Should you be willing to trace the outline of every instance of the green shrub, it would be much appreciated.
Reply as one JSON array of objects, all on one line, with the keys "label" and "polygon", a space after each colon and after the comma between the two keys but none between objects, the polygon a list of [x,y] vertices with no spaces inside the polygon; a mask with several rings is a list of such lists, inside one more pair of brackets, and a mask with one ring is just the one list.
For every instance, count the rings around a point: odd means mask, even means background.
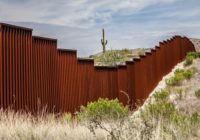
[{"label": "green shrub", "polygon": [[200,89],[196,91],[195,92],[196,97],[200,97]]},{"label": "green shrub", "polygon": [[81,107],[79,114],[78,112],[78,117],[81,119],[86,119],[92,121],[96,120],[101,121],[101,120],[118,119],[126,117],[128,114],[128,107],[123,105],[124,104],[120,103],[118,99],[108,100],[107,98],[105,99],[100,98],[98,101],[88,103],[86,107],[82,106]]},{"label": "green shrub", "polygon": [[194,74],[194,70],[192,69],[187,69],[189,70],[185,70],[183,73],[183,75],[186,79],[190,79]]},{"label": "green shrub", "polygon": [[174,86],[182,84],[181,83],[184,79],[183,75],[181,74],[175,74],[174,76],[168,79],[166,79],[166,84],[169,86]]},{"label": "green shrub", "polygon": [[195,59],[200,58],[200,52],[189,52],[187,55],[187,57],[191,57]]},{"label": "green shrub", "polygon": [[200,116],[197,112],[193,112],[195,113],[192,113],[190,120],[191,119],[192,126],[193,125],[198,125],[200,128]]},{"label": "green shrub", "polygon": [[193,57],[189,56],[187,56],[185,62],[184,61],[184,66],[188,66],[192,64],[193,62]]},{"label": "green shrub", "polygon": [[166,84],[169,86],[173,86],[180,85],[183,80],[187,79],[187,80],[191,78],[194,74],[195,72],[195,68],[192,68],[188,69],[184,69],[186,70],[182,69],[177,69],[174,74],[174,76],[168,79],[166,79]]},{"label": "green shrub", "polygon": [[153,95],[156,101],[163,101],[167,99],[169,95],[169,92],[167,90],[163,90],[163,88],[161,91],[157,92],[156,91]]}]

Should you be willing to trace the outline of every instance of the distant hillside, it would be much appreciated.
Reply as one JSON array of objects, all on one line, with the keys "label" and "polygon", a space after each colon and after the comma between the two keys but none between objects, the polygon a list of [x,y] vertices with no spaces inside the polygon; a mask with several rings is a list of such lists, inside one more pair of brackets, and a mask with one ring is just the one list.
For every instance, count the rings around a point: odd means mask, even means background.
[{"label": "distant hillside", "polygon": [[144,55],[145,53],[146,52],[151,50],[148,48],[137,48],[139,49],[135,49],[129,50],[130,49],[114,50],[109,50],[104,53],[100,53],[93,55],[92,55],[89,57],[94,59],[94,61],[95,65],[100,66],[112,66],[121,65],[125,65],[125,62],[128,61],[133,60],[131,59],[139,57],[139,55]]}]

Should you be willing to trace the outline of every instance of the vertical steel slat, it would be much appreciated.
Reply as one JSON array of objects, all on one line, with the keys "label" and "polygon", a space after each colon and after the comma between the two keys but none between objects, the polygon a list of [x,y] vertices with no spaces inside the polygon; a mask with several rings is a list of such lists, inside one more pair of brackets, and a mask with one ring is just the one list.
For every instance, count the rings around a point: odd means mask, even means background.
[{"label": "vertical steel slat", "polygon": [[61,63],[61,77],[60,81],[61,87],[61,97],[59,103],[60,101],[60,106],[61,112],[63,109],[63,99],[64,101],[63,95],[65,86],[64,85],[63,81],[64,77],[63,72],[64,74],[64,53],[63,51],[60,55]]},{"label": "vertical steel slat", "polygon": [[17,81],[16,77],[17,79],[16,72],[16,48],[17,42],[16,41],[16,37],[15,32],[16,34],[16,29],[11,30],[13,31],[12,34],[12,38],[13,42],[12,46],[13,52],[13,61],[12,59],[13,63],[13,105],[15,110],[17,110],[17,104],[18,102],[16,98],[17,92],[17,83],[16,85]]},{"label": "vertical steel slat", "polygon": [[[51,110],[52,103],[51,100],[52,102],[51,96],[52,98],[52,91],[51,80],[49,79],[52,79],[52,75],[50,70],[52,69],[50,64],[51,58],[51,49],[52,51],[51,41],[49,41],[48,44],[48,54],[47,52],[48,57],[47,62],[48,60],[48,70],[47,68],[48,72],[47,76],[48,82],[48,109]],[[51,78],[50,76],[51,74]]]},{"label": "vertical steel slat", "polygon": [[24,88],[25,98],[26,104],[25,108],[28,112],[29,105],[28,98],[27,87],[27,83],[26,78],[27,80],[26,76],[27,78],[27,61],[26,63],[27,59],[27,56],[26,58],[27,53],[27,49],[26,46],[27,42],[26,37],[26,33],[27,32],[23,31],[23,64],[24,62],[23,67],[24,73],[23,71],[24,76],[23,74],[24,78]]},{"label": "vertical steel slat", "polygon": [[25,80],[24,84],[25,88],[25,92],[26,98],[25,97],[26,101],[26,109],[29,110],[30,109],[29,94],[27,90],[28,88],[28,83],[27,79],[28,75],[28,68],[27,70],[28,63],[27,62],[28,58],[27,43],[27,34],[25,30],[23,35],[24,45],[24,67],[23,65],[24,69],[24,82]]},{"label": "vertical steel slat", "polygon": [[118,71],[118,97],[119,101],[123,103],[125,106],[128,102],[128,99],[126,95],[127,93],[128,95],[127,88],[127,66],[119,66]]},{"label": "vertical steel slat", "polygon": [[47,101],[49,92],[48,94],[48,80],[47,76],[48,72],[48,64],[47,60],[48,56],[47,51],[48,53],[47,49],[47,45],[48,47],[47,42],[48,41],[44,40],[44,52],[45,56],[44,63],[45,69],[44,73],[45,79],[45,86],[44,84],[45,90],[45,105],[47,108],[48,110],[48,102]]},{"label": "vertical steel slat", "polygon": [[9,61],[10,65],[9,63],[10,67],[10,78],[9,76],[10,80],[10,100],[11,106],[14,110],[14,104],[15,106],[14,101],[14,96],[15,98],[14,89],[14,71],[13,73],[14,69],[13,62],[13,56],[14,58],[13,54],[14,56],[13,48],[14,50],[13,46],[14,42],[13,37],[13,29],[10,29],[9,37],[10,41],[10,54],[9,52],[10,56],[10,63]]},{"label": "vertical steel slat", "polygon": [[73,67],[71,63],[73,62],[72,53],[69,53],[69,66],[68,64],[69,68],[69,81],[71,81],[69,85],[69,92],[71,97],[70,104],[70,111],[73,111],[74,105],[73,107],[74,97],[73,92],[72,89],[73,91],[72,86],[72,82],[73,84],[71,76],[72,78],[73,74],[72,76],[73,71],[72,67],[73,69]]},{"label": "vertical steel slat", "polygon": [[46,108],[46,97],[47,99],[46,92],[47,81],[46,76],[46,66],[47,68],[46,59],[46,41],[45,40],[41,40],[42,44],[42,51],[43,59],[42,63],[43,67],[43,75],[41,76],[43,76],[42,80],[43,86],[42,85],[43,89],[43,99],[44,105]]},{"label": "vertical steel slat", "polygon": [[37,58],[38,58],[37,61],[37,74],[36,72],[38,79],[38,85],[37,83],[38,89],[38,110],[40,110],[42,105],[42,97],[41,82],[41,75],[42,71],[40,70],[42,70],[41,63],[41,57],[42,53],[41,55],[41,49],[39,41],[39,39],[36,39],[37,43],[37,55],[38,53]]},{"label": "vertical steel slat", "polygon": [[69,84],[70,84],[69,77],[69,67],[70,69],[69,60],[70,62],[69,57],[69,52],[67,52],[67,54],[65,56],[66,62],[65,60],[66,68],[65,75],[66,81],[65,90],[65,94],[67,94],[65,101],[66,111],[70,111],[70,107],[71,101],[70,102],[71,97],[70,99],[71,95],[70,97]]},{"label": "vertical steel slat", "polygon": [[6,80],[6,72],[5,74],[6,67],[5,63],[7,62],[5,62],[6,58],[5,60],[6,56],[6,30],[4,26],[2,33],[3,38],[2,39],[2,83],[3,81],[2,85],[2,89],[3,95],[2,93],[3,99],[3,108],[6,108],[7,107],[6,102],[6,86],[5,88],[6,84],[5,86]]},{"label": "vertical steel slat", "polygon": [[[53,46],[52,45],[52,41],[50,41],[49,44],[50,47],[49,52],[49,60],[48,58],[49,63],[49,67],[48,71],[49,69],[49,75],[48,75],[49,81],[49,89],[50,93],[49,100],[49,107],[50,111],[52,111],[53,101],[53,97],[52,99],[53,95],[53,90],[54,92],[52,82],[54,79],[53,73],[52,72],[53,68],[51,64],[52,64],[52,59],[53,55],[52,52]],[[51,75],[51,77],[49,76],[50,75]]]},{"label": "vertical steel slat", "polygon": [[67,86],[68,82],[67,77],[67,71],[68,67],[67,63],[68,61],[67,57],[68,53],[66,52],[65,51],[64,60],[65,58],[64,63],[65,61],[64,66],[64,72],[65,70],[64,74],[63,78],[64,76],[64,100],[63,104],[64,108],[64,111],[68,111],[68,104],[67,106],[69,98],[68,97]]},{"label": "vertical steel slat", "polygon": [[50,63],[51,49],[50,42],[52,41],[48,41],[48,42],[47,46],[48,44],[47,48],[48,46],[47,51],[47,62],[48,66],[47,71],[47,79],[48,83],[47,90],[48,99],[47,97],[48,110],[50,110],[51,104],[51,92],[52,92],[50,84],[50,78],[53,78],[49,76],[50,74],[50,68],[51,70]]},{"label": "vertical steel slat", "polygon": [[35,49],[35,54],[36,56],[35,67],[36,65],[35,70],[35,79],[36,77],[35,84],[36,93],[37,105],[37,111],[39,111],[41,105],[41,101],[40,94],[41,94],[40,89],[40,85],[39,87],[40,82],[39,79],[40,81],[39,76],[40,76],[39,73],[39,63],[40,65],[39,60],[39,54],[40,56],[39,51],[38,41],[35,37],[34,39],[35,47],[34,45]]},{"label": "vertical steel slat", "polygon": [[44,43],[40,38],[40,42],[41,54],[42,58],[41,56],[41,66],[42,70],[41,77],[41,84],[42,92],[41,90],[42,94],[42,110],[46,104],[45,101],[45,86],[46,82],[45,75],[45,62],[44,64],[45,59],[44,44]]},{"label": "vertical steel slat", "polygon": [[17,28],[15,33],[16,37],[16,44],[15,49],[16,47],[15,51],[16,49],[16,95],[17,109],[20,109],[21,105],[20,107],[20,94],[19,90],[20,92],[19,83],[19,78],[20,80],[19,73],[19,31]]},{"label": "vertical steel slat", "polygon": [[25,109],[26,101],[25,103],[24,88],[24,84],[23,73],[24,75],[23,68],[23,64],[24,66],[23,61],[23,33],[20,29],[19,33],[20,31],[20,44],[19,48],[20,52],[20,89],[21,101],[22,109]]},{"label": "vertical steel slat", "polygon": [[27,39],[26,46],[26,51],[27,49],[26,54],[27,52],[26,58],[27,72],[26,78],[27,86],[27,90],[26,91],[28,96],[27,100],[28,99],[29,106],[29,110],[32,111],[34,111],[34,107],[33,106],[31,92],[31,88],[30,84],[32,79],[30,77],[30,70],[31,72],[30,67],[30,58],[31,56],[29,43],[30,39],[29,41],[29,32],[26,32],[26,41]]},{"label": "vertical steel slat", "polygon": [[3,90],[3,86],[2,85],[3,79],[2,72],[3,74],[2,66],[3,64],[2,59],[3,55],[2,52],[3,54],[2,50],[3,44],[3,39],[2,41],[3,37],[2,35],[3,29],[3,28],[1,24],[0,25],[0,108],[3,108],[3,93],[4,95]]},{"label": "vertical steel slat", "polygon": [[39,38],[38,40],[39,46],[40,60],[39,58],[40,62],[40,66],[39,69],[41,69],[40,76],[40,87],[41,101],[41,109],[43,109],[44,105],[44,71],[43,73],[44,69],[44,64],[43,63],[44,59],[43,48],[43,44]]},{"label": "vertical steel slat", "polygon": [[6,86],[5,84],[6,90],[6,95],[7,103],[7,107],[10,107],[10,95],[9,80],[9,28],[7,28],[6,33],[6,43],[5,47],[6,53],[5,51],[6,55],[5,64],[6,72],[5,70],[6,75],[5,73],[6,78],[5,82]]},{"label": "vertical steel slat", "polygon": [[37,94],[33,92],[34,81],[34,77],[32,76],[34,76],[33,69],[33,60],[32,62],[33,58],[33,53],[32,38],[32,31],[28,33],[28,42],[27,46],[28,45],[27,47],[29,51],[30,57],[29,55],[29,60],[28,64],[29,62],[29,68],[28,66],[29,70],[28,80],[29,82],[29,90],[28,90],[31,102],[33,108],[33,112],[35,113],[36,107],[34,95]]}]

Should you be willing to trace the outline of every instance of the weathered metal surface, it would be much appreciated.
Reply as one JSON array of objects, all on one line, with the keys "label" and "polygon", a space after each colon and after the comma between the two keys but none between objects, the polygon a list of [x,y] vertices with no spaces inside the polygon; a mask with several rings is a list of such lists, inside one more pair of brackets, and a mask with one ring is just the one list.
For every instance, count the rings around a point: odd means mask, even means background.
[{"label": "weathered metal surface", "polygon": [[89,101],[94,101],[101,97],[111,99],[118,98],[123,104],[127,104],[129,98],[130,107],[134,107],[138,100],[142,103],[149,95],[156,86],[163,76],[170,72],[173,67],[184,59],[188,51],[195,51],[193,44],[185,37],[176,36],[166,41],[160,42],[159,45],[139,58],[132,61],[128,61],[125,66],[110,67],[94,66],[94,61],[90,59],[77,58],[76,50],[62,49],[57,49],[57,40],[48,38],[32,36],[32,29],[5,24],[0,24],[0,106],[5,109],[9,107],[18,110],[25,110],[35,112],[46,106],[49,111],[62,112],[74,112],[79,110],[81,105],[86,105]]}]

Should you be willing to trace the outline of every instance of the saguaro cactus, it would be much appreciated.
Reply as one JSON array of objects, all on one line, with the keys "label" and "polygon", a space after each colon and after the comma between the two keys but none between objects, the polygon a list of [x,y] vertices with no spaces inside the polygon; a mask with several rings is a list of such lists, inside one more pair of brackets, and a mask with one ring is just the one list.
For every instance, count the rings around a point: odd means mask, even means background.
[{"label": "saguaro cactus", "polygon": [[106,46],[108,42],[109,41],[105,40],[105,36],[104,29],[102,30],[103,38],[101,39],[101,43],[103,48],[103,52],[104,54],[106,50]]}]

